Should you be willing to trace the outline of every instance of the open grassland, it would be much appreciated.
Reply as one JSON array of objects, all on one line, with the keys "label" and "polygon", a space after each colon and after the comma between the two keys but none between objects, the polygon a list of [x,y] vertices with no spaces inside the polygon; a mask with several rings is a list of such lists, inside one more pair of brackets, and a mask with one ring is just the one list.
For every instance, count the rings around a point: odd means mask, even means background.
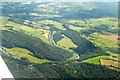
[{"label": "open grassland", "polygon": [[80,25],[82,27],[86,27],[86,25],[84,21],[83,20],[79,20],[75,19],[73,20],[69,20],[69,23],[77,25]]},{"label": "open grassland", "polygon": [[[49,20],[46,20],[38,22],[39,23],[48,25],[54,25],[52,26],[61,30],[65,30],[65,29],[62,25],[61,23],[55,21]],[[51,26],[49,26],[49,27],[50,27]]]},{"label": "open grassland", "polygon": [[[89,40],[94,43],[96,45],[103,49],[103,50],[113,52],[111,53],[116,53],[117,54],[118,47],[118,43],[112,40],[111,41],[109,37],[112,35],[107,35],[99,34],[99,35],[96,33],[94,33],[91,35],[94,39]],[[113,38],[114,38],[114,37],[113,36]]]},{"label": "open grassland", "polygon": [[70,24],[69,28],[78,32],[80,32],[82,30],[87,30],[87,28],[85,27],[78,27],[71,25]]},{"label": "open grassland", "polygon": [[68,50],[72,52],[74,53],[73,54],[74,55],[67,60],[74,60],[78,59],[79,56],[75,53],[72,51],[74,50],[69,49],[72,48],[77,48],[77,45],[74,44],[71,39],[70,39],[64,35],[64,39],[63,37],[59,42],[58,40],[57,44],[54,44],[58,47],[60,47],[66,50]]},{"label": "open grassland", "polygon": [[55,60],[55,61],[58,60],[66,60],[72,56],[72,53],[66,50],[56,47],[46,43],[40,39],[37,38],[24,33],[19,31],[13,31],[9,30],[11,31],[6,30],[2,30],[3,35],[2,36],[2,44],[3,42],[2,46],[4,47],[11,48],[17,47],[24,48],[30,51],[34,54],[35,57],[42,59]]},{"label": "open grassland", "polygon": [[[33,28],[23,25],[15,23],[16,22],[9,21],[5,18],[4,20],[3,18],[4,22],[2,26],[0,26],[4,29],[0,29],[2,32],[3,33],[2,38],[3,43],[2,46],[8,48],[13,48],[18,47],[26,49],[32,52],[33,54],[33,56],[26,54],[22,56],[22,53],[21,55],[20,53],[18,57],[23,56],[21,57],[25,57],[28,56],[27,58],[31,63],[32,61],[31,61],[32,59],[30,58],[34,58],[35,60],[33,61],[37,62],[37,61],[34,61],[36,60],[40,59],[40,60],[43,59],[47,59],[52,61],[53,60],[57,61],[55,60],[66,60],[72,56],[72,53],[66,50],[52,46],[53,45],[48,44],[49,42],[48,37],[48,33],[50,33],[46,30],[39,28],[41,29],[37,28]],[[39,62],[41,61],[38,61]]]},{"label": "open grassland", "polygon": [[43,35],[45,37],[48,39],[49,30],[48,32],[48,30],[40,29],[38,29],[44,32]]},{"label": "open grassland", "polygon": [[100,59],[113,59],[109,57],[111,56],[99,56],[97,57],[92,58],[82,61],[84,62],[96,64],[100,64]]},{"label": "open grassland", "polygon": [[117,68],[120,68],[120,62],[115,61],[111,60],[105,60],[101,59],[100,61],[101,65],[110,66]]},{"label": "open grassland", "polygon": [[77,45],[76,45],[71,41],[72,40],[67,37],[64,38],[57,42],[57,45],[61,45],[59,46],[63,47],[68,50],[71,48],[77,48]]},{"label": "open grassland", "polygon": [[116,54],[108,51],[106,51],[110,56],[113,60],[120,61],[119,57],[120,55],[120,54]]},{"label": "open grassland", "polygon": [[109,34],[111,35],[106,35],[94,33],[90,35],[94,38],[89,40],[92,42],[97,46],[101,48],[109,54],[109,56],[100,56],[88,59],[83,61],[84,62],[86,62],[96,64],[101,64],[100,61],[101,59],[106,60],[115,60],[117,62],[120,60],[118,59],[120,55],[119,53],[118,55],[118,42],[117,44],[118,39],[117,41],[118,37],[117,35],[113,35]]},{"label": "open grassland", "polygon": [[27,34],[40,39],[47,43],[49,43],[48,37],[48,33],[50,33],[46,30],[40,29],[33,29],[35,28],[28,27],[24,25],[19,24],[9,21],[8,20],[3,18],[3,22],[4,22],[2,26],[0,26],[0,30],[9,30],[9,26],[10,28],[11,26],[13,31],[18,31],[23,32]]},{"label": "open grassland", "polygon": [[117,37],[118,39],[117,35],[114,35],[116,37],[112,37],[112,41],[111,38],[111,36],[114,36],[112,35],[106,35],[94,33],[91,35],[94,39],[90,39],[91,43],[92,42],[97,46],[101,48],[105,51],[106,51],[106,54],[107,52],[110,56],[111,57],[115,60],[119,60],[118,57],[119,56],[118,51],[118,46]]},{"label": "open grassland", "polygon": [[32,52],[29,51],[23,48],[19,48],[15,47],[17,48],[10,48],[12,49],[6,48],[6,52],[10,55],[11,55],[16,58],[20,59],[24,59],[29,61],[30,62],[42,64],[42,63],[49,62],[49,60],[45,59],[39,59],[33,56]]},{"label": "open grassland", "polygon": [[118,24],[118,19],[114,18],[99,18],[97,19],[93,18],[91,19],[80,20],[74,19],[76,20],[70,20],[69,23],[76,25],[78,25],[80,27],[86,27],[90,25],[94,27],[104,25],[106,25],[112,28],[115,28]]},{"label": "open grassland", "polygon": [[117,24],[118,20],[115,18],[100,18],[98,19],[88,19],[87,22],[89,24],[92,26],[95,26],[106,25],[110,27],[116,26],[114,27],[116,27],[118,23]]},{"label": "open grassland", "polygon": [[[80,32],[80,33],[85,31],[85,33],[88,32],[92,31],[91,30],[95,31],[99,31],[101,33],[109,34],[114,33],[112,34],[117,34],[118,26],[118,19],[116,18],[94,18],[90,19],[86,19],[82,20],[77,19],[69,20],[69,28],[78,32]],[[113,37],[113,36],[116,37],[114,35],[110,36]],[[89,34],[91,34],[90,32]]]}]

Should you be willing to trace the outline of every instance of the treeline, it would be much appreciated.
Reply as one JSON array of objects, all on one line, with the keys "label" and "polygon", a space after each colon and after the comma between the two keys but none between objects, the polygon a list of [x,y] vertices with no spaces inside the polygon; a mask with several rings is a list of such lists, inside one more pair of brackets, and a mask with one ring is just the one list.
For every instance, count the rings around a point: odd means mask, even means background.
[{"label": "treeline", "polygon": [[53,35],[53,38],[56,44],[58,41],[59,41],[64,38],[61,33],[62,32],[58,31]]},{"label": "treeline", "polygon": [[[71,49],[75,52],[80,56],[80,61],[83,60],[97,56],[103,55],[107,55],[105,51],[104,51],[100,48],[94,45],[93,43],[86,39],[80,36],[80,34],[82,35],[85,33],[82,34],[78,32],[70,29],[71,28],[68,28],[69,23],[67,26],[67,24],[65,25],[64,23],[64,26],[68,27],[66,28],[68,30],[56,30],[58,31],[54,34],[53,38],[55,41],[56,42],[62,39],[63,38],[65,38],[61,35],[64,35],[71,39],[73,43],[77,45],[79,47],[75,48],[69,48]],[[55,27],[52,27],[52,31],[55,31],[54,28]],[[86,32],[88,32],[87,30]],[[88,35],[90,35],[89,33]],[[51,30],[51,27],[50,28]],[[87,37],[87,34],[86,35]]]},{"label": "treeline", "polygon": [[[119,80],[120,78],[119,73],[120,75],[120,72],[115,71],[104,66],[92,64],[87,63],[83,63],[71,61],[65,62],[54,62],[41,64],[37,64],[26,62],[21,60],[15,59],[4,54],[3,57],[3,58],[8,66],[12,73],[15,78],[62,78],[63,80],[68,78],[69,79],[73,79],[80,78],[78,79],[87,78],[97,78],[95,79],[102,78],[113,79],[117,80],[117,79]],[[15,64],[17,65],[14,65]]]},{"label": "treeline", "polygon": [[62,33],[71,39],[78,47],[76,48],[70,48],[72,49],[77,53],[80,55],[81,54],[83,54],[91,52],[95,52],[95,50],[96,50],[100,51],[95,53],[99,54],[104,53],[101,49],[97,47],[91,42],[82,37],[81,37],[79,33],[73,30],[65,30],[63,31],[62,32]]},{"label": "treeline", "polygon": [[13,31],[9,31],[3,30],[2,33],[2,46],[9,48],[20,47],[20,48],[24,48],[32,52],[34,56],[41,59],[41,58],[44,59],[59,61],[60,60],[65,60],[71,57],[72,55],[72,53],[63,49],[55,47],[46,43],[41,40],[37,38],[32,36],[32,35],[25,34],[24,32]]}]

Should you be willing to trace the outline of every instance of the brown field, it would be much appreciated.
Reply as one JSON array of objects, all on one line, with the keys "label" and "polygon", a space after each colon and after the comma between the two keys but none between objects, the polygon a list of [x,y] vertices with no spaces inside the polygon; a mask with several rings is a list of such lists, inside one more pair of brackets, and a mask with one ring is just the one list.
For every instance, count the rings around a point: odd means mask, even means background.
[{"label": "brown field", "polygon": [[104,35],[100,34],[101,39],[102,38],[106,38],[112,41],[117,42],[118,42],[118,40],[120,37],[120,36],[114,34],[110,35]]},{"label": "brown field", "polygon": [[101,65],[110,66],[117,67],[115,68],[120,68],[120,62],[115,61],[111,60],[105,60],[101,59],[100,61]]},{"label": "brown field", "polygon": [[1,27],[3,25],[1,24],[0,24]]},{"label": "brown field", "polygon": [[116,35],[111,35],[110,34],[109,39],[116,42],[118,41],[118,38],[120,38],[120,36]]}]

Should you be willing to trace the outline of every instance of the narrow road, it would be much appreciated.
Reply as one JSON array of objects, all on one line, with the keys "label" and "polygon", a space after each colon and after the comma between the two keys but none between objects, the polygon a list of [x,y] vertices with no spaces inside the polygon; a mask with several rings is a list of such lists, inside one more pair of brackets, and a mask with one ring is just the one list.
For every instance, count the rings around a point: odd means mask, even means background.
[{"label": "narrow road", "polygon": [[2,58],[1,53],[0,54],[0,80],[2,80],[2,78],[13,78],[13,76],[7,66]]},{"label": "narrow road", "polygon": [[49,33],[48,36],[50,44],[54,46],[52,35],[52,33],[49,29]]},{"label": "narrow road", "polygon": [[78,60],[80,57],[76,52],[77,58]]}]

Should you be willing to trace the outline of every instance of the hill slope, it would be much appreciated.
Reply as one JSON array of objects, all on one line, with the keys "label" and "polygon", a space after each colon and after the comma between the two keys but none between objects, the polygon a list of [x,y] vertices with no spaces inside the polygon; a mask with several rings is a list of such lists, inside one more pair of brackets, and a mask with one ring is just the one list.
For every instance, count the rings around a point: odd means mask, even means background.
[{"label": "hill slope", "polygon": [[72,55],[73,54],[68,51],[58,48],[55,47],[46,43],[41,40],[26,34],[24,32],[12,31],[3,30],[2,33],[3,34],[2,37],[2,44],[3,42],[2,46],[9,48],[18,47],[27,49],[32,52],[33,52],[33,55],[38,58],[46,59],[51,60],[65,60],[71,57]]}]

